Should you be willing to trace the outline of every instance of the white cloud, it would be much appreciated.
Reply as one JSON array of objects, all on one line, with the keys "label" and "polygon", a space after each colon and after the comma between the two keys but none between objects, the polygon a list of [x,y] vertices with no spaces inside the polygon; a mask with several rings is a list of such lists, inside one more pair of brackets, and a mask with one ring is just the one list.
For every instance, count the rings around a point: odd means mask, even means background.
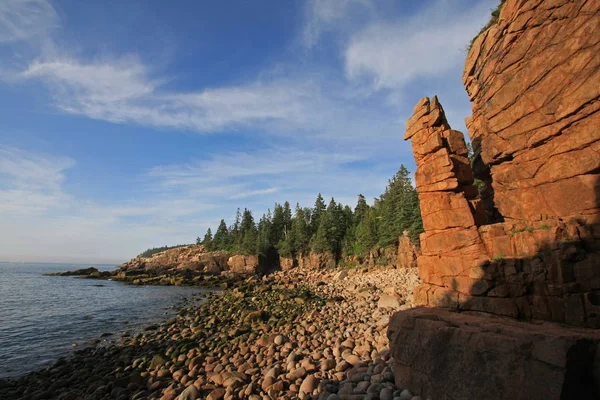
[{"label": "white cloud", "polygon": [[230,197],[230,199],[242,199],[255,196],[262,195],[271,194],[277,192],[278,188],[265,188],[267,189],[262,189],[252,190],[235,194]]},{"label": "white cloud", "polygon": [[131,186],[132,200],[121,200],[117,202],[90,200],[74,197],[66,191],[68,177],[64,172],[75,165],[72,159],[2,147],[0,153],[0,219],[3,228],[0,232],[0,260],[74,261],[85,262],[110,261],[124,261],[148,247],[168,244],[189,243],[211,226],[215,229],[220,219],[225,218],[230,224],[237,207],[253,209],[256,219],[276,202],[297,201],[306,206],[312,205],[318,191],[327,198],[332,196],[346,204],[354,205],[359,190],[371,197],[380,194],[390,173],[382,174],[380,165],[368,171],[352,168],[351,163],[364,161],[364,157],[333,152],[300,150],[289,148],[269,148],[251,153],[233,152],[216,154],[194,162],[155,167],[148,172],[142,185]]},{"label": "white cloud", "polygon": [[68,197],[61,188],[65,179],[64,172],[75,164],[70,158],[41,156],[11,147],[0,146],[0,214],[4,213],[16,215],[21,214],[40,214],[53,207],[60,206]]},{"label": "white cloud", "polygon": [[396,136],[403,123],[397,119],[396,111],[388,108],[378,108],[376,104],[364,104],[363,99],[349,96],[347,88],[337,82],[335,77],[312,75],[290,77],[285,79],[268,76],[261,80],[236,86],[209,88],[189,92],[167,91],[162,85],[168,78],[153,78],[151,70],[136,57],[131,56],[119,60],[84,63],[73,59],[62,59],[50,61],[36,61],[18,75],[16,81],[39,80],[48,85],[56,106],[64,112],[117,123],[131,123],[141,125],[192,131],[203,134],[237,130],[252,131],[254,135],[266,134],[297,139],[315,138],[349,144],[376,145],[378,141]]},{"label": "white cloud", "polygon": [[0,3],[0,43],[14,42],[21,41],[45,34],[52,29],[58,26],[58,17],[52,5],[47,0],[2,0]]},{"label": "white cloud", "polygon": [[49,61],[34,61],[19,77],[23,80],[38,79],[48,84],[58,107],[66,112],[114,122],[125,122],[162,127],[186,129],[204,133],[238,128],[254,124],[268,125],[280,121],[299,126],[311,107],[311,102],[318,100],[318,88],[310,82],[291,82],[283,80],[264,83],[258,82],[240,86],[210,88],[195,92],[169,92],[161,90],[162,79],[151,79],[149,69],[133,56],[118,60],[86,63],[71,59],[64,59]]},{"label": "white cloud", "polygon": [[425,79],[441,75],[463,65],[465,56],[464,49],[489,16],[489,9],[497,4],[497,0],[489,0],[478,2],[476,6],[466,9],[457,1],[439,0],[434,4],[421,10],[419,14],[393,21],[375,21],[354,35],[344,51],[346,76],[349,80],[366,82],[375,89],[397,89],[416,79]]},{"label": "white cloud", "polygon": [[306,19],[303,31],[302,40],[304,46],[310,48],[316,45],[323,33],[330,31],[338,31],[346,28],[350,28],[348,19],[353,18],[352,11],[360,12],[364,18],[364,13],[372,14],[375,10],[371,0],[311,0],[306,3],[305,17]]}]

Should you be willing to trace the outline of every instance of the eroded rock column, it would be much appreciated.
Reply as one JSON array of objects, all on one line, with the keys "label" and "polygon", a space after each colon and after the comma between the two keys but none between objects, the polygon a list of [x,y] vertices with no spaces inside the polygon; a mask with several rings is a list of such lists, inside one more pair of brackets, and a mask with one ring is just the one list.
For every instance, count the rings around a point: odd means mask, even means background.
[{"label": "eroded rock column", "polygon": [[423,283],[415,292],[415,300],[417,304],[455,308],[471,294],[480,294],[488,288],[482,268],[483,264],[489,260],[476,226],[485,223],[485,214],[479,201],[477,188],[473,184],[473,176],[463,134],[450,128],[441,105],[436,96],[430,101],[428,97],[423,99],[415,106],[414,115],[407,122],[407,129],[404,139],[411,140],[417,167],[415,177],[425,232],[421,236],[422,255],[418,258],[419,274]]}]

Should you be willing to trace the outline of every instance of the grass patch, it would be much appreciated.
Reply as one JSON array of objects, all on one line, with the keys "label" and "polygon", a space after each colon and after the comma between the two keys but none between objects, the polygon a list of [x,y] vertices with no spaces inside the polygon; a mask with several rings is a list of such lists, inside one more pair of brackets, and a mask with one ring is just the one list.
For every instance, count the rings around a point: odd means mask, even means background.
[{"label": "grass patch", "polygon": [[505,258],[504,254],[501,253],[497,255],[492,259],[494,262],[501,262],[505,260]]}]

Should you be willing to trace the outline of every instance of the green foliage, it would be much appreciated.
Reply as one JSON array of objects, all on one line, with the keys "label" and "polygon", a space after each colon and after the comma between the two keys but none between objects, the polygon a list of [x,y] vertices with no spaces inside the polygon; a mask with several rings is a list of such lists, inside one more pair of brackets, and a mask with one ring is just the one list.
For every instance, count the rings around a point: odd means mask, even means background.
[{"label": "green foliage", "polygon": [[315,202],[315,205],[312,211],[311,216],[311,229],[314,234],[317,231],[319,226],[321,217],[326,211],[326,206],[323,198],[320,192]]},{"label": "green foliage", "polygon": [[213,239],[212,234],[210,227],[209,227],[201,243],[206,251],[211,251],[212,247],[212,243]]},{"label": "green foliage", "polygon": [[292,252],[303,254],[305,254],[309,251],[310,245],[311,233],[310,220],[311,210],[301,208],[298,203],[296,206],[295,215],[292,221],[291,234],[291,242]]},{"label": "green foliage", "polygon": [[407,229],[410,236],[416,238],[423,231],[420,213],[418,197],[416,190],[413,186],[410,178],[410,174],[403,164],[400,169],[389,182],[384,193],[376,201],[374,206],[375,217],[377,220],[377,227],[378,243],[383,247],[389,246],[395,244],[399,236]]},{"label": "green foliage", "polygon": [[221,221],[213,238],[209,229],[203,241],[196,240],[210,250],[224,250],[240,254],[257,255],[270,262],[275,262],[278,256],[290,257],[306,254],[310,251],[318,253],[333,253],[338,260],[344,255],[364,255],[377,246],[395,246],[400,235],[407,230],[414,243],[418,243],[418,236],[423,230],[417,193],[412,184],[409,171],[402,165],[398,172],[389,181],[384,193],[370,206],[363,195],[359,195],[354,211],[348,206],[344,206],[332,198],[327,206],[320,193],[317,197],[314,208],[303,208],[297,203],[293,216],[289,202],[275,204],[272,215],[270,209],[256,225],[251,211],[247,208],[242,212],[238,209],[234,223],[228,228],[224,220]]},{"label": "green foliage", "polygon": [[504,261],[505,257],[503,254],[499,254],[495,256],[492,260],[495,262],[499,262]]},{"label": "green foliage", "polygon": [[230,249],[232,243],[230,234],[225,221],[221,219],[219,226],[216,232],[212,241],[212,250],[224,250],[226,251]]}]

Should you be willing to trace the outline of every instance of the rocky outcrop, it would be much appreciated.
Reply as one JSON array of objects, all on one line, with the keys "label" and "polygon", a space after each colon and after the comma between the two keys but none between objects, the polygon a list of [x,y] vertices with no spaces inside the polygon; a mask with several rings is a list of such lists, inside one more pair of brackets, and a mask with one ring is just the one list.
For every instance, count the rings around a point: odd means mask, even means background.
[{"label": "rocky outcrop", "polygon": [[[475,152],[472,167],[465,158],[467,154],[462,134],[450,128],[437,98],[420,100],[407,124],[406,139],[411,139],[417,167],[415,177],[425,232],[421,236],[422,255],[416,259],[422,284],[414,290],[415,304],[430,307],[396,313],[391,319],[389,333],[395,363],[396,383],[428,397],[447,399],[545,398],[584,399],[600,398],[600,333],[578,327],[600,328],[600,57],[600,1],[542,1],[506,0],[497,22],[475,40],[466,62],[463,79],[473,105],[473,114],[466,122]],[[474,177],[484,182],[479,194],[472,184]]]},{"label": "rocky outcrop", "polygon": [[334,254],[330,253],[320,253],[310,252],[309,257],[309,263],[308,268],[325,269],[331,269],[335,268],[336,264],[336,258]]},{"label": "rocky outcrop", "polygon": [[219,275],[221,272],[230,270],[227,262],[231,254],[223,251],[207,252],[202,245],[190,245],[171,249],[155,254],[151,257],[147,258],[139,257],[133,259],[118,268],[121,273],[132,275],[144,273],[148,273],[156,275],[169,272],[178,273],[185,271],[207,275]]},{"label": "rocky outcrop", "polygon": [[[417,104],[414,117],[408,121],[406,139],[411,138],[417,164],[416,181],[425,231],[421,236],[422,255],[418,257],[419,274],[423,282],[415,291],[415,303],[422,305],[507,316],[529,320],[538,319],[591,327],[600,327],[600,259],[598,255],[600,226],[594,223],[593,216],[585,215],[563,219],[560,215],[548,216],[543,220],[535,221],[509,219],[505,222],[486,225],[487,219],[481,200],[477,198],[477,189],[472,186],[473,178],[470,167],[465,159],[466,149],[462,134],[449,128],[442,107],[436,97],[431,102],[426,97]],[[503,213],[501,205],[496,211]]]},{"label": "rocky outcrop", "polygon": [[100,271],[94,267],[85,268],[71,271],[52,273],[42,274],[45,276],[63,276],[61,277],[70,276],[74,276],[90,278],[105,278],[109,277],[113,274],[108,271]]},{"label": "rocky outcrop", "polygon": [[413,268],[417,266],[417,257],[420,253],[419,249],[411,241],[406,231],[404,234],[399,237],[396,259],[395,264],[396,268]]},{"label": "rocky outcrop", "polygon": [[600,399],[600,331],[592,330],[567,328],[551,323],[534,324],[520,322],[506,318],[484,318],[436,309],[418,308],[397,313],[392,317],[388,331],[392,352],[396,382],[425,398],[442,399],[527,399],[531,400],[562,399]]},{"label": "rocky outcrop", "polygon": [[260,267],[258,257],[253,255],[235,255],[228,258],[227,263],[230,271],[236,274],[243,275],[254,275],[260,272]]},{"label": "rocky outcrop", "polygon": [[600,4],[597,0],[577,1],[560,0],[542,1],[509,0],[504,3],[498,22],[478,37],[473,44],[465,65],[463,80],[472,102],[473,114],[467,121],[468,130],[477,154],[475,172],[477,177],[493,186],[493,203],[505,220],[538,221],[549,217],[565,219],[584,215],[588,223],[598,223],[600,218],[600,128]]},{"label": "rocky outcrop", "polygon": [[288,257],[280,257],[279,261],[280,263],[280,267],[282,271],[288,271],[298,267],[298,262],[296,257],[292,256]]}]

